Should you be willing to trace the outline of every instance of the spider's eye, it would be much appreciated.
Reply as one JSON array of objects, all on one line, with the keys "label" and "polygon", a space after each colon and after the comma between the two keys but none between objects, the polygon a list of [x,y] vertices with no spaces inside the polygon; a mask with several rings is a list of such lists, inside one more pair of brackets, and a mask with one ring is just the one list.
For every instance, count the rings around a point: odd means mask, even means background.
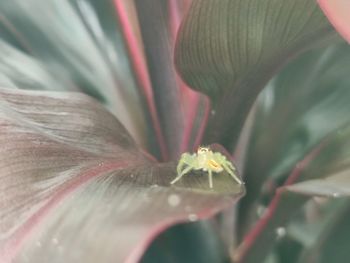
[{"label": "spider's eye", "polygon": [[204,147],[199,147],[198,149],[198,153],[204,153],[208,152],[209,149]]}]

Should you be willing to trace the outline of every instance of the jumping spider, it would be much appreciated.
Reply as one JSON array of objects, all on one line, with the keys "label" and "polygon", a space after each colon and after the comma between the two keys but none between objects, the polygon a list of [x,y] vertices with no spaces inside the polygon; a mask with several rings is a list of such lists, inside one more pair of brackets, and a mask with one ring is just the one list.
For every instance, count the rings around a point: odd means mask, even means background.
[{"label": "jumping spider", "polygon": [[232,164],[225,156],[218,152],[213,152],[210,148],[206,147],[199,147],[196,153],[191,154],[189,153],[183,153],[180,158],[177,167],[177,177],[169,184],[175,184],[179,180],[186,174],[192,170],[202,170],[208,172],[209,180],[209,187],[213,188],[212,172],[219,173],[224,170],[229,173],[238,184],[242,184],[242,182],[235,173],[235,169],[236,170]]}]

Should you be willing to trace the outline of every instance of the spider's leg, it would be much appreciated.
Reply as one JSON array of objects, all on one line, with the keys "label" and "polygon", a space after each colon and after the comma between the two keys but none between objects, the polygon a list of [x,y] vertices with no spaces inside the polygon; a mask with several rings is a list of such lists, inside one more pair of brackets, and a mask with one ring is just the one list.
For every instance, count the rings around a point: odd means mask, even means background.
[{"label": "spider's leg", "polygon": [[208,170],[209,182],[209,187],[212,188],[213,188],[212,172],[212,170],[211,169]]},{"label": "spider's leg", "polygon": [[180,160],[177,166],[177,174],[180,175],[182,171],[182,169],[186,163],[182,160],[180,158]]},{"label": "spider's leg", "polygon": [[174,184],[175,183],[183,177],[183,175],[184,175],[189,172],[189,171],[193,169],[193,167],[189,166],[187,167],[179,174],[178,175],[174,180],[170,182],[170,184]]},{"label": "spider's leg", "polygon": [[238,184],[242,184],[242,182],[234,172],[228,164],[224,162],[225,163],[222,163],[223,168],[230,174],[235,181],[237,181]]},{"label": "spider's leg", "polygon": [[228,161],[225,157],[225,161],[226,163],[232,171],[233,171],[237,170],[235,168],[230,161]]}]

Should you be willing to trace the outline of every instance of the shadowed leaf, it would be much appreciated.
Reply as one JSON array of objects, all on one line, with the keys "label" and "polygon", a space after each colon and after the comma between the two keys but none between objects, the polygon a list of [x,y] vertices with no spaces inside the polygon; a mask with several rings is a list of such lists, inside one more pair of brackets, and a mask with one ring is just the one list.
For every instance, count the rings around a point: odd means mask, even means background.
[{"label": "shadowed leaf", "polygon": [[227,263],[231,262],[227,249],[218,233],[214,220],[207,220],[207,221],[175,226],[157,237],[156,239],[147,251],[141,261],[143,263],[163,263],[167,262],[171,263],[184,262],[194,262],[203,263],[208,262],[223,263]]},{"label": "shadowed leaf", "polygon": [[[349,125],[330,135],[301,162],[297,165],[284,186],[278,189],[276,194],[262,217],[244,239],[237,253],[238,262],[255,262],[259,259],[264,258],[273,247],[274,243],[273,240],[276,240],[279,228],[285,228],[288,223],[310,197],[314,196],[331,197],[335,198],[337,197],[350,195],[349,173],[350,163],[350,146],[349,142],[350,132],[350,127]],[[309,180],[313,178],[323,178],[325,179]]]},{"label": "shadowed leaf", "polygon": [[178,37],[175,58],[178,70],[183,78],[191,87],[209,95],[213,101],[214,114],[209,120],[205,141],[207,143],[217,142],[227,147],[235,146],[240,132],[250,109],[257,96],[276,70],[292,56],[300,51],[334,35],[334,31],[314,0],[281,1],[271,0],[266,1],[254,0],[195,0],[184,20]]},{"label": "shadowed leaf", "polygon": [[262,93],[257,102],[256,114],[245,166],[245,178],[249,194],[241,203],[241,223],[248,226],[251,222],[249,218],[254,213],[256,203],[261,193],[263,184],[266,179],[281,180],[289,173],[294,165],[300,160],[327,135],[338,129],[349,121],[350,103],[349,105],[350,93],[349,85],[350,80],[347,68],[350,66],[350,47],[344,43],[339,43],[326,48],[318,49],[306,53],[282,70],[268,85],[266,90]]},{"label": "shadowed leaf", "polygon": [[167,13],[167,1],[159,0],[136,0],[135,5],[137,9],[145,52],[149,72],[153,87],[155,103],[159,114],[161,124],[169,151],[170,158],[177,158],[180,154],[180,149],[181,135],[183,131],[183,124],[179,90],[172,58],[171,34],[168,31],[169,27],[168,20],[169,16]]},{"label": "shadowed leaf", "polygon": [[[346,262],[349,257],[349,251],[348,247],[350,232],[348,221],[350,213],[349,200],[345,199],[336,201],[341,204],[336,204],[335,209],[331,210],[329,214],[330,220],[325,220],[321,228],[317,231],[314,242],[308,246],[306,246],[298,261],[299,263],[308,262],[312,263],[315,262],[320,262],[324,263],[329,262],[339,263]],[[334,201],[328,205],[334,207]]]}]

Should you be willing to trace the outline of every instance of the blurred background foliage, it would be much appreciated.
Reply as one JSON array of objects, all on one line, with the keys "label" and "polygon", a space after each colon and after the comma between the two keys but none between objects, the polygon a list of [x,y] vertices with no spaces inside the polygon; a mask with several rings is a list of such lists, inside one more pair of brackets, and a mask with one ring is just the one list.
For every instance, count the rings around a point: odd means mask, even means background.
[{"label": "blurred background foliage", "polygon": [[[350,229],[347,220],[350,213],[350,76],[350,46],[335,33],[315,1],[207,0],[155,0],[113,1],[73,0],[27,1],[13,0],[0,2],[0,85],[8,88],[81,91],[99,100],[120,120],[140,146],[162,161],[176,160],[181,152],[192,150],[200,143],[220,143],[234,153],[247,189],[246,195],[237,206],[211,220],[176,226],[159,235],[145,254],[141,262],[253,262],[280,263],[327,262],[344,263],[350,258]],[[174,59],[179,73],[189,86],[202,93],[192,92],[180,79],[175,70]],[[175,45],[176,34],[184,13],[186,15]],[[210,97],[212,101],[210,115],[207,98],[203,94]]]}]

